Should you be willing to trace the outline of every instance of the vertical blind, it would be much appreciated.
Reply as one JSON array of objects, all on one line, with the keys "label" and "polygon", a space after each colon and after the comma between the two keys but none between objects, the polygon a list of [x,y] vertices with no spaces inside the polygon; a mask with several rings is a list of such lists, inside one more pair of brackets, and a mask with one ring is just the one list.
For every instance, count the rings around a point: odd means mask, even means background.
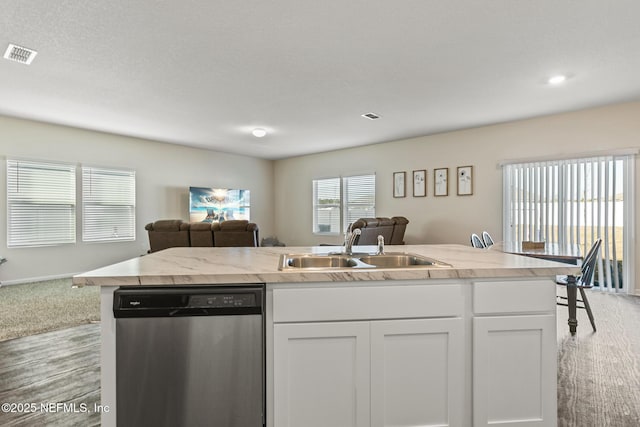
[{"label": "vertical blind", "polygon": [[630,276],[631,262],[624,263],[625,256],[629,251],[629,234],[632,229],[624,224],[630,224],[631,194],[628,183],[633,165],[632,156],[601,156],[589,158],[510,164],[503,166],[503,205],[504,209],[503,234],[506,242],[537,241],[555,242],[561,245],[579,245],[582,254],[586,253],[596,239],[603,239],[595,281],[600,288],[614,290],[625,289],[624,284]]},{"label": "vertical blind", "polygon": [[47,163],[32,161],[7,159],[7,208],[8,212],[7,237],[7,247],[27,247],[66,244],[76,242],[76,208],[75,199],[76,183],[75,166],[70,164]]},{"label": "vertical blind", "polygon": [[341,233],[349,224],[362,217],[375,217],[375,174],[313,180],[313,233]]},{"label": "vertical blind", "polygon": [[120,241],[135,240],[135,171],[120,170],[92,167],[82,167],[82,180],[83,242]]}]

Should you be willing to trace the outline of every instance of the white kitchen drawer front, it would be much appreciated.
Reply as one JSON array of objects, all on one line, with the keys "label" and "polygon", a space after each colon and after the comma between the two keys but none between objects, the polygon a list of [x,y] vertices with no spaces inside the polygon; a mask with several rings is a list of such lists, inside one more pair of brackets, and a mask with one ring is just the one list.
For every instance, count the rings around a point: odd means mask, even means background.
[{"label": "white kitchen drawer front", "polygon": [[464,307],[464,299],[463,286],[458,284],[449,285],[396,285],[368,287],[273,289],[274,322],[326,321],[374,319],[453,317],[462,316]]},{"label": "white kitchen drawer front", "polygon": [[502,314],[548,312],[554,312],[556,308],[556,284],[550,280],[515,281],[473,282],[473,310],[475,314]]}]

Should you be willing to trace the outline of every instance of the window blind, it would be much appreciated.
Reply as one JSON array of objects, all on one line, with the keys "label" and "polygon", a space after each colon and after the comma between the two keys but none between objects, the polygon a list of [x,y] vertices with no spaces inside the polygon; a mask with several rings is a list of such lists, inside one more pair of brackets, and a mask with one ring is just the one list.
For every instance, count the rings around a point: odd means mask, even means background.
[{"label": "window blind", "polygon": [[375,217],[375,174],[370,175],[363,175],[313,180],[313,232],[338,234],[345,230],[349,224],[362,217]]},{"label": "window blind", "polygon": [[76,188],[75,165],[67,164],[50,163],[22,160],[7,159],[7,217],[8,221],[7,230],[7,247],[30,247],[74,243],[76,239],[75,192]]},{"label": "window blind", "polygon": [[340,226],[341,222],[340,211],[341,205],[340,182],[340,178],[331,178],[325,179],[313,180],[313,233],[340,233]]},{"label": "window blind", "polygon": [[375,175],[362,175],[360,176],[352,176],[343,178],[344,196],[344,229],[359,218],[370,218],[375,217]]},{"label": "window blind", "polygon": [[82,174],[83,242],[92,242],[121,241],[135,240],[135,171],[110,169],[94,167],[82,167]]}]

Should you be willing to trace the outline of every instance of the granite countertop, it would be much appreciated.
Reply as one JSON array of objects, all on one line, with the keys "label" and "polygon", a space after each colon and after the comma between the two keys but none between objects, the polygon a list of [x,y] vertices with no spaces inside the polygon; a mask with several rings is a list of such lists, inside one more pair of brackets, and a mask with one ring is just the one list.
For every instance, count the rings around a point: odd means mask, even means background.
[{"label": "granite countertop", "polygon": [[[451,268],[425,268],[355,269],[351,268],[324,270],[277,270],[280,254],[318,253],[322,254],[339,251],[342,247],[322,246],[318,247],[204,248],[188,247],[172,248],[135,258],[74,276],[73,283],[77,285],[117,286],[134,285],[187,285],[192,284],[255,283],[338,282],[389,280],[502,278],[513,277],[552,277],[559,274],[577,274],[578,267],[522,256],[514,255],[491,249],[478,249],[461,245],[413,245],[393,246],[387,245],[386,252],[406,252],[426,256],[451,265]],[[360,246],[353,248],[360,252],[375,252],[376,246]]]}]

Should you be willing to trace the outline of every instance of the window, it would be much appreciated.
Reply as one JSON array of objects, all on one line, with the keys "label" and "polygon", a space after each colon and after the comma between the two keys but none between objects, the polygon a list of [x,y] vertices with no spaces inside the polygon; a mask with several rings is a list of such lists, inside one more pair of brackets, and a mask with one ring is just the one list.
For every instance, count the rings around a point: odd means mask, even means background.
[{"label": "window", "polygon": [[375,175],[362,175],[339,178],[322,179],[313,181],[313,233],[321,233],[338,234],[345,230],[349,224],[362,217],[375,217]]},{"label": "window", "polygon": [[110,169],[91,167],[82,167],[83,242],[125,241],[135,240],[135,171]]},{"label": "window", "polygon": [[75,166],[69,164],[47,163],[32,161],[7,159],[7,218],[8,222],[7,231],[7,247],[30,247],[74,243],[76,239],[75,193],[76,185]]},{"label": "window", "polygon": [[595,282],[601,289],[620,290],[631,275],[632,263],[624,261],[630,251],[630,227],[624,224],[631,224],[632,195],[630,181],[633,174],[633,156],[625,155],[511,164],[505,165],[503,169],[504,185],[504,240],[509,241],[540,241],[555,242],[561,245],[578,245],[584,255],[598,237],[603,239]]},{"label": "window", "polygon": [[313,195],[314,199],[313,214],[313,233],[340,233],[341,229],[341,221],[340,210],[341,206],[340,183],[340,178],[332,178],[330,179],[313,180]]},{"label": "window", "polygon": [[363,175],[361,176],[353,176],[343,178],[343,187],[344,219],[343,230],[347,229],[347,225],[352,223],[360,218],[370,218],[375,217],[375,175]]}]

